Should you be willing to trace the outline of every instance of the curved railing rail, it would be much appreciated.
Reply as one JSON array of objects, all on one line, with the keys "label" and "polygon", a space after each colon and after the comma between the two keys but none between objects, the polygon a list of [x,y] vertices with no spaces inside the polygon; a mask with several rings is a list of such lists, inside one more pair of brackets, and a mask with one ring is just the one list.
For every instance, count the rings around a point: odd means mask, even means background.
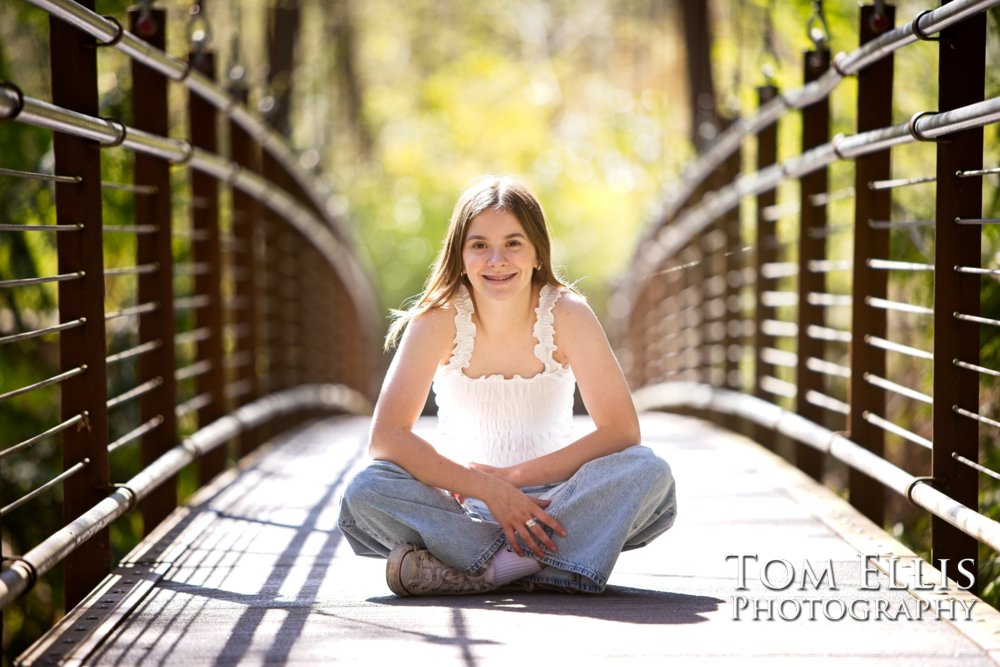
[{"label": "curved railing rail", "polygon": [[[986,72],[986,12],[1000,2],[954,0],[893,29],[893,9],[875,21],[876,5],[861,8],[858,49],[832,58],[826,50],[806,53],[804,87],[781,95],[772,86],[759,89],[760,108],[746,119],[733,121],[692,167],[644,233],[629,269],[613,295],[609,310],[618,351],[642,409],[688,409],[716,416],[784,452],[813,477],[823,478],[831,458],[847,465],[849,500],[879,524],[886,520],[887,488],[931,513],[933,561],[979,560],[979,544],[1000,552],[1000,526],[979,502],[980,475],[991,485],[1000,475],[980,458],[980,442],[995,443],[1000,416],[994,414],[998,359],[991,343],[1000,322],[996,307],[999,244],[988,228],[1000,221],[984,211],[984,191],[997,191],[987,180],[1000,166],[983,168],[984,158],[996,163],[1000,156],[981,129],[1000,120],[1000,97],[984,99]],[[910,110],[908,121],[893,123],[894,59],[916,40],[938,40],[938,111]],[[858,75],[858,92],[853,135],[830,136],[830,94],[846,75]],[[778,127],[792,114],[801,114],[801,150],[779,160]],[[892,176],[892,154],[908,144],[924,152],[904,164],[935,164],[934,172]],[[900,194],[920,189],[935,211],[921,220],[920,201]],[[831,189],[831,166],[838,169],[851,186]]]},{"label": "curved railing rail", "polygon": [[[36,433],[7,422],[0,433],[0,461],[6,471],[33,468],[52,472],[26,489],[19,478],[1,488],[0,522],[18,553],[4,553],[0,582],[0,608],[7,607],[58,564],[63,564],[67,609],[93,589],[112,568],[108,526],[137,505],[147,534],[176,507],[181,471],[195,463],[198,483],[206,483],[238,457],[301,417],[330,411],[364,413],[376,388],[378,302],[344,221],[328,214],[317,180],[301,169],[286,142],[215,81],[213,53],[197,50],[185,61],[164,53],[166,13],[153,9],[153,21],[136,31],[143,9],[130,10],[131,29],[92,11],[93,2],[30,2],[51,14],[52,100],[43,100],[12,82],[0,82],[0,118],[11,132],[52,131],[54,173],[13,168],[11,153],[0,157],[0,180],[31,179],[54,189],[54,218],[0,221],[0,242],[10,247],[5,268],[57,267],[34,275],[0,275],[7,303],[36,303],[28,315],[0,312],[0,360],[31,356],[35,380],[0,372],[0,404],[16,407],[26,399],[59,406],[58,419]],[[100,117],[98,46],[117,49],[131,58],[131,122]],[[49,527],[30,522],[35,539],[16,534],[10,518],[40,506],[62,505]],[[109,182],[101,163],[108,150],[132,182]],[[179,111],[167,103],[170,83],[185,85],[189,102]],[[169,128],[188,128],[186,138],[169,137]],[[111,190],[129,201],[108,207]]]},{"label": "curved railing rail", "polygon": [[31,4],[96,39],[98,43],[122,52],[135,62],[140,63],[158,72],[172,81],[183,85],[193,94],[206,101],[250,135],[264,151],[272,155],[297,185],[296,193],[304,198],[308,206],[333,229],[341,240],[353,238],[343,221],[329,213],[322,195],[323,186],[299,165],[297,157],[280,134],[271,128],[245,105],[241,104],[223,87],[191,65],[190,61],[172,56],[124,28],[118,20],[100,15],[72,0],[25,0]]}]

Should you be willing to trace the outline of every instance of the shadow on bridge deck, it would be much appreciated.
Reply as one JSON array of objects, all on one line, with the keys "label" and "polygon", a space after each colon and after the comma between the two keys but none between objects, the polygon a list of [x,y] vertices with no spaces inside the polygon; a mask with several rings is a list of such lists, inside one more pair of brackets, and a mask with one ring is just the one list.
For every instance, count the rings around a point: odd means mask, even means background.
[{"label": "shadow on bridge deck", "polygon": [[[599,596],[546,594],[490,594],[464,597],[409,599],[392,597],[384,583],[382,561],[354,557],[337,527],[339,493],[352,472],[364,463],[365,418],[335,418],[308,424],[261,451],[199,494],[132,554],[109,580],[24,657],[28,663],[75,659],[98,665],[377,662],[399,657],[410,664],[583,661],[623,658],[664,664],[664,658],[681,658],[684,663],[797,664],[803,661],[886,665],[995,664],[998,613],[960,590],[915,592],[909,553],[838,498],[753,443],[695,419],[651,413],[642,416],[645,441],[670,461],[678,481],[680,511],[676,527],[649,547],[622,555],[607,592]],[[785,591],[769,590],[759,579],[763,564],[783,558],[795,569],[795,582]],[[880,554],[883,569],[893,555],[901,557],[897,582],[910,590],[892,590],[885,572],[869,575],[865,591],[862,554]],[[832,563],[833,578],[800,590],[806,564],[818,575]],[[726,556],[759,556],[748,563],[747,590],[739,590],[737,561]],[[767,569],[773,587],[786,583],[786,565],[777,562]]]}]

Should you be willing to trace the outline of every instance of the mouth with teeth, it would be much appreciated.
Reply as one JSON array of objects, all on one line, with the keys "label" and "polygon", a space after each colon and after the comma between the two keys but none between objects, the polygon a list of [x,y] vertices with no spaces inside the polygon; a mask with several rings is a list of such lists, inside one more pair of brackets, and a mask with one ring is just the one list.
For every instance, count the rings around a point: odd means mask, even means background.
[{"label": "mouth with teeth", "polygon": [[508,281],[512,279],[517,273],[509,273],[507,274],[485,275],[482,277],[487,281],[494,283],[503,283]]}]

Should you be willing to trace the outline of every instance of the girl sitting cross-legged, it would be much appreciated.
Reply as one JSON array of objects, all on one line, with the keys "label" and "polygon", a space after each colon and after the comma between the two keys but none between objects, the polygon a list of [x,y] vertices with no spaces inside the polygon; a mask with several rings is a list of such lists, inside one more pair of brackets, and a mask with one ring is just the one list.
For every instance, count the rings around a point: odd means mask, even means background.
[{"label": "girl sitting cross-legged", "polygon": [[[672,526],[676,512],[674,482],[668,464],[640,443],[639,423],[627,385],[602,328],[586,301],[557,277],[551,265],[549,234],[541,206],[525,186],[509,178],[483,177],[464,191],[454,209],[446,239],[422,294],[412,307],[397,315],[386,342],[389,347],[402,335],[375,409],[368,448],[374,461],[351,481],[342,499],[340,526],[357,554],[387,558],[387,586],[398,595],[434,595],[482,592],[513,583],[526,589],[543,588],[601,593],[621,551],[643,546]],[[431,389],[435,392],[439,424],[434,446],[413,431]],[[572,417],[575,385],[596,428],[576,439]]]}]

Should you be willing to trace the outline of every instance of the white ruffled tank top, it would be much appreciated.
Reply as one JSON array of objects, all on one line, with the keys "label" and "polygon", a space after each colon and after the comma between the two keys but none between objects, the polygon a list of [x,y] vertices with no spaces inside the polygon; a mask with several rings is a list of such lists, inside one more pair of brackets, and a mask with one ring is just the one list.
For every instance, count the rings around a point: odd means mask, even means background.
[{"label": "white ruffled tank top", "polygon": [[453,350],[448,362],[438,367],[432,386],[438,410],[438,436],[442,453],[457,461],[482,463],[498,467],[515,465],[562,448],[573,440],[573,407],[575,378],[570,368],[555,361],[553,308],[563,290],[547,284],[541,288],[533,332],[535,338],[534,355],[544,364],[544,370],[531,377],[493,375],[471,378],[463,372],[470,364],[475,341],[476,327],[472,319],[475,307],[466,287],[462,286],[454,299],[456,333]]}]

